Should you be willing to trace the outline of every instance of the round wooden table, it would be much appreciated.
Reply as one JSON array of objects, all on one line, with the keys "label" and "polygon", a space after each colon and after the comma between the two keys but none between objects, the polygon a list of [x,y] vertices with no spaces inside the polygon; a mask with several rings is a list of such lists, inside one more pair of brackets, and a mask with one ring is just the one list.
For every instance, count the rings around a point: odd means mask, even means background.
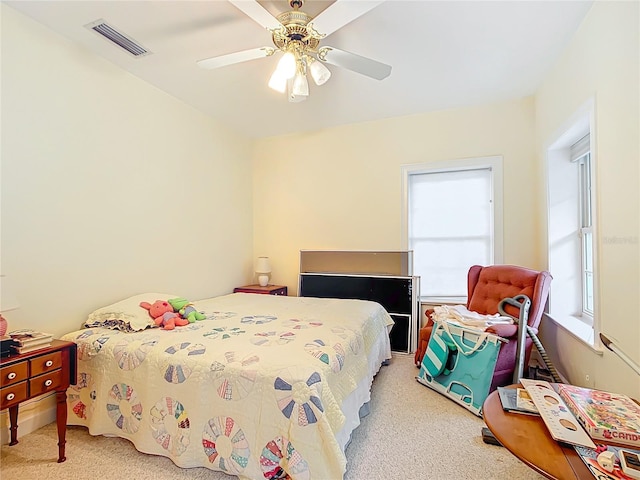
[{"label": "round wooden table", "polygon": [[[484,402],[482,412],[484,421],[499,442],[520,460],[546,478],[562,480],[571,479],[593,479],[594,477],[576,452],[573,447],[559,443],[551,437],[545,424],[541,417],[516,413],[504,412],[497,390],[490,394]],[[512,385],[508,388],[516,388],[520,385]]]}]

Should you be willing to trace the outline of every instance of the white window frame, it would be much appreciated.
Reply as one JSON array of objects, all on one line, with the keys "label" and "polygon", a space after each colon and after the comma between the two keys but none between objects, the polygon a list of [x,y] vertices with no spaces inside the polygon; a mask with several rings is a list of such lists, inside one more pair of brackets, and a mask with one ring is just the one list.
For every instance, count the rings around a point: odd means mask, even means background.
[{"label": "white window frame", "polygon": [[[599,311],[599,298],[597,229],[596,176],[597,164],[595,138],[595,99],[588,99],[567,121],[545,145],[544,177],[547,188],[546,208],[547,226],[548,269],[554,277],[549,294],[549,310],[545,315],[576,338],[599,353],[602,349],[598,336],[600,330]],[[575,244],[577,276],[572,281],[574,285],[565,277],[565,270],[554,268],[558,255],[554,251],[554,235],[553,226],[556,221],[551,210],[558,203],[552,192],[552,168],[562,162],[569,166],[571,160],[570,147],[588,134],[589,136],[590,192],[580,192],[583,187],[580,177],[580,172],[576,173],[575,187],[578,191],[575,198],[577,240]],[[585,235],[591,233],[592,251],[592,278],[593,312],[585,311],[585,279],[586,271],[584,247]],[[583,225],[582,215],[584,208],[583,194],[589,196],[591,209],[590,216],[591,223],[588,228]],[[569,312],[564,306],[570,304]]]},{"label": "white window frame", "polygon": [[[491,184],[492,192],[493,221],[492,252],[493,264],[503,263],[503,251],[504,247],[503,238],[503,156],[489,156],[487,157],[480,157],[446,160],[426,163],[402,165],[402,201],[401,240],[404,250],[408,249],[409,243],[409,175],[429,173],[442,173],[467,170],[490,169],[492,178]],[[420,301],[427,303],[466,303],[466,297],[447,297],[441,298],[420,296]]]},{"label": "white window frame", "polygon": [[[594,276],[593,259],[593,230],[592,218],[593,206],[591,196],[593,178],[591,164],[591,152],[589,151],[577,160],[579,164],[579,191],[580,213],[581,260],[582,278],[582,310],[581,319],[593,326],[593,280]],[[589,275],[591,277],[590,290],[588,279]],[[587,242],[590,242],[590,250],[587,246]]]}]

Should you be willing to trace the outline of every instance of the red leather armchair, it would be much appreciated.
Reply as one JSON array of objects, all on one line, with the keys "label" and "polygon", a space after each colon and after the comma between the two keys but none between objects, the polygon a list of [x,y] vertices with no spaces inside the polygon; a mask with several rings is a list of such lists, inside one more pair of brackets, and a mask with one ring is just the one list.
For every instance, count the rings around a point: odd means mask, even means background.
[{"label": "red leather armchair", "polygon": [[[484,314],[493,314],[498,313],[498,305],[502,299],[522,294],[527,296],[531,301],[528,319],[528,324],[536,334],[547,301],[552,275],[546,271],[537,271],[522,267],[510,265],[500,265],[484,266],[473,265],[468,272],[468,298],[466,306],[469,310]],[[495,325],[486,330],[510,341],[502,345],[499,353],[490,391],[493,391],[496,387],[511,384],[516,363],[517,337],[518,325]],[[429,317],[430,311],[426,311],[428,322],[420,331],[418,349],[415,355],[415,363],[419,366],[425,353],[433,325],[433,321]],[[525,345],[525,367],[528,363],[533,342],[527,335]],[[520,313],[517,308],[507,305],[503,307],[507,313],[518,318]]]}]

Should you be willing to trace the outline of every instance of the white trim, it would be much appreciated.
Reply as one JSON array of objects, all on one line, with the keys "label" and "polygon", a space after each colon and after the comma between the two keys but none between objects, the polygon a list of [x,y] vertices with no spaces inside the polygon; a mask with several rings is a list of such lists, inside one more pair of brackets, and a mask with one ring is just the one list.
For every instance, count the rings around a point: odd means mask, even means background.
[{"label": "white trim", "polygon": [[[596,172],[598,168],[596,140],[597,136],[596,121],[596,96],[587,99],[549,138],[544,144],[543,176],[546,191],[544,215],[546,216],[546,229],[545,242],[547,250],[547,269],[551,271],[549,263],[549,236],[551,219],[549,213],[550,201],[549,166],[551,153],[559,150],[567,149],[585,136],[588,131],[590,144],[591,180],[592,235],[593,257],[593,290],[594,302],[593,323],[591,327],[578,318],[556,319],[546,314],[546,316],[575,337],[586,344],[596,352],[602,352],[602,345],[598,335],[601,330],[601,323],[599,277],[600,266],[599,262],[600,240],[598,233],[599,227],[597,218],[598,208],[596,193],[598,189],[597,184],[598,176]],[[590,328],[591,334],[583,333],[583,328]],[[571,330],[575,327],[575,331]]]},{"label": "white trim", "polygon": [[566,331],[572,336],[585,345],[591,350],[599,355],[603,354],[602,344],[596,336],[594,330],[587,324],[578,317],[568,317],[558,318],[550,316],[547,312],[542,315]]}]

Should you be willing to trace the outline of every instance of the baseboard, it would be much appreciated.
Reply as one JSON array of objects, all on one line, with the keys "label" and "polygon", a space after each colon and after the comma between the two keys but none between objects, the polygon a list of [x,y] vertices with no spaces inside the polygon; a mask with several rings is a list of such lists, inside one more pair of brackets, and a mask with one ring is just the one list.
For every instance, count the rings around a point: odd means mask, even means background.
[{"label": "baseboard", "polygon": [[[54,393],[23,402],[19,405],[18,418],[18,439],[22,436],[26,435],[56,420],[56,409],[57,407],[55,391]],[[10,422],[8,409],[0,412],[0,443],[4,445],[10,443]]]}]

